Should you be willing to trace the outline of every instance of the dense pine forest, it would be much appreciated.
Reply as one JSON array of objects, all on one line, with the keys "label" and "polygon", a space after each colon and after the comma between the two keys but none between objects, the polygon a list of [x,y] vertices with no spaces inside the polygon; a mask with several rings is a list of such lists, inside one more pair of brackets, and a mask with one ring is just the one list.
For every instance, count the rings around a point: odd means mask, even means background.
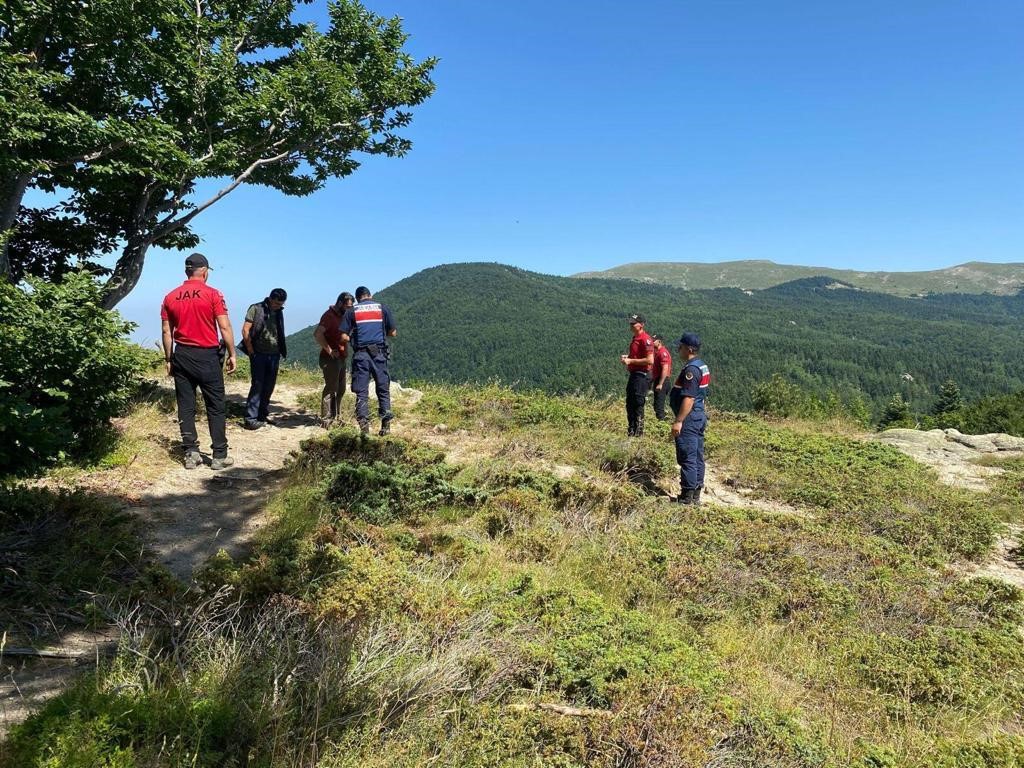
[{"label": "dense pine forest", "polygon": [[[733,289],[693,291],[626,280],[579,279],[548,276],[497,264],[473,263],[432,267],[399,282],[376,295],[393,308],[401,332],[393,347],[392,372],[399,381],[500,382],[554,392],[618,392],[625,380],[618,357],[629,344],[628,313],[641,311],[648,319],[648,330],[674,340],[685,330],[696,331],[704,338],[704,356],[714,372],[713,403],[727,409],[750,409],[753,388],[777,374],[808,392],[826,399],[832,393],[842,401],[862,394],[878,415],[892,395],[899,394],[921,412],[932,406],[944,381],[954,379],[966,401],[1024,390],[1024,296],[945,294],[913,299],[838,287],[833,278],[806,278],[754,293]],[[309,328],[295,333],[289,342],[294,358],[315,367],[317,350]]]}]

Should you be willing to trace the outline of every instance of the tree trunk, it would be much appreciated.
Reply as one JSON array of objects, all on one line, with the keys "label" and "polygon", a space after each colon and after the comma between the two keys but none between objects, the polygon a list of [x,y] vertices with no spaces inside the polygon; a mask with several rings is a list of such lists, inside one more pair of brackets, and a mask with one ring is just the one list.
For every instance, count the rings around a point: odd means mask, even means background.
[{"label": "tree trunk", "polygon": [[8,241],[25,193],[31,179],[31,174],[25,173],[19,175],[13,174],[5,178],[0,186],[0,277],[12,280],[12,271],[8,253]]},{"label": "tree trunk", "polygon": [[104,285],[103,292],[103,305],[105,309],[112,309],[135,288],[141,276],[145,258],[151,243],[147,238],[136,236],[129,239],[110,276]]}]

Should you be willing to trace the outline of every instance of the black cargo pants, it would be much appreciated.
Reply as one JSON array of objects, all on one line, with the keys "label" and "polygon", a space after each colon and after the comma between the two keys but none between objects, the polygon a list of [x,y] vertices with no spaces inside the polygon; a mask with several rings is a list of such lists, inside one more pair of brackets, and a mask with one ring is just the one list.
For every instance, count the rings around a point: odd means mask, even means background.
[{"label": "black cargo pants", "polygon": [[223,373],[217,347],[207,348],[182,345],[176,345],[172,357],[172,374],[174,379],[178,416],[183,446],[186,453],[200,450],[195,420],[196,412],[196,387],[201,390],[206,409],[212,447],[212,458],[223,458],[227,455],[225,390]]},{"label": "black cargo pants", "polygon": [[650,387],[650,375],[643,371],[632,371],[629,375],[626,392],[626,407],[628,428],[627,435],[632,436],[642,436],[644,431],[644,410],[647,394]]}]

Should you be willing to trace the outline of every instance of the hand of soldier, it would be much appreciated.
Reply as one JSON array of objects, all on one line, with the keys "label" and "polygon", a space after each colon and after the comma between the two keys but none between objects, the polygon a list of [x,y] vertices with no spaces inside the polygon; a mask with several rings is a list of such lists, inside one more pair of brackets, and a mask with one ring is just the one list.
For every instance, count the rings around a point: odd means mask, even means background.
[{"label": "hand of soldier", "polygon": [[624,354],[620,356],[620,362],[624,364],[627,364],[628,356]]},{"label": "hand of soldier", "polygon": [[660,383],[656,385],[655,386],[655,391],[661,391],[663,387],[664,386]]},{"label": "hand of soldier", "polygon": [[227,359],[225,371],[227,374],[231,374],[236,370],[237,362],[235,354],[230,354]]},{"label": "hand of soldier", "polygon": [[678,437],[681,433],[682,426],[682,422],[677,421],[673,423],[671,430],[674,437]]},{"label": "hand of soldier", "polygon": [[172,362],[169,360],[165,360],[165,367],[166,375],[169,377],[173,375],[172,370]]},{"label": "hand of soldier", "polygon": [[341,357],[341,352],[336,348],[332,347],[330,352],[330,356],[335,359],[337,359]]}]

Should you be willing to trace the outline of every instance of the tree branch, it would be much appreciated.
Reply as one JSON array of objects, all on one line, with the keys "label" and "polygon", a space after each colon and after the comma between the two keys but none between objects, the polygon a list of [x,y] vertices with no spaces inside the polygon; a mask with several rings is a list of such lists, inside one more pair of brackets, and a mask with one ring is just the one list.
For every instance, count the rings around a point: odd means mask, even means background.
[{"label": "tree branch", "polygon": [[89,162],[102,158],[122,148],[127,145],[127,141],[121,140],[110,144],[102,148],[58,161],[42,161],[49,168],[56,168],[70,166],[78,163]]},{"label": "tree branch", "polygon": [[202,212],[232,192],[261,167],[282,161],[294,153],[292,149],[273,156],[260,159],[254,162],[227,185],[210,198],[193,209],[186,215],[174,220],[173,215],[156,226],[148,240],[152,243],[186,225]]},{"label": "tree branch", "polygon": [[614,714],[608,710],[604,710],[589,708],[579,708],[551,703],[545,702],[532,702],[534,703],[513,704],[509,705],[509,709],[520,710],[537,709],[549,711],[566,716],[583,717],[591,716],[596,717],[610,717]]}]

